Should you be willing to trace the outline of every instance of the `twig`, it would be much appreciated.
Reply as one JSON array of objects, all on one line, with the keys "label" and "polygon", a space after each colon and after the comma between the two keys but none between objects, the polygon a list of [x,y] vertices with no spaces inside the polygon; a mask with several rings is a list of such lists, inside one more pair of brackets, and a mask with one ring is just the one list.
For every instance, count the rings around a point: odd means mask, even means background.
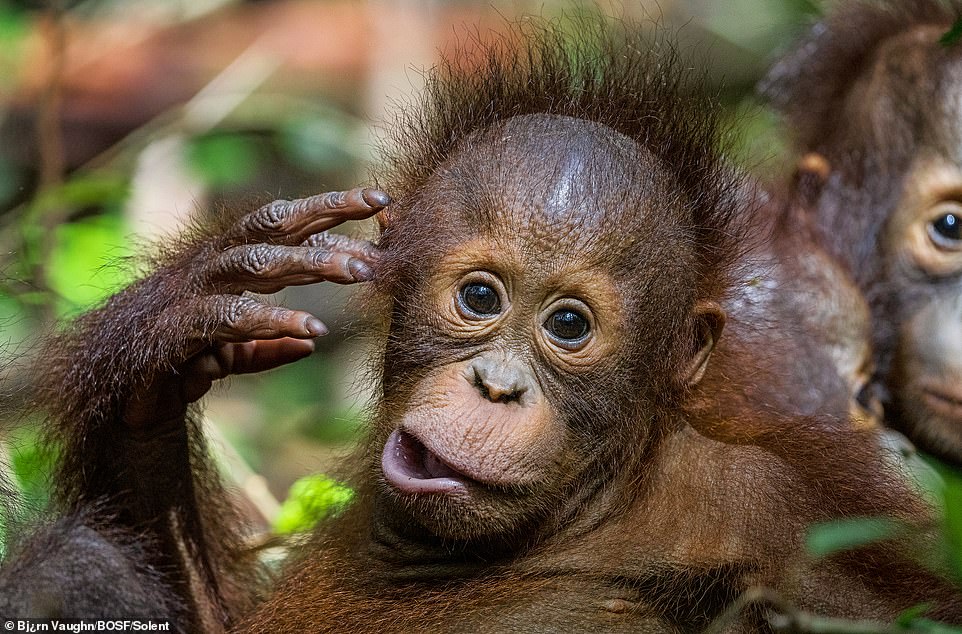
[{"label": "twig", "polygon": [[[255,41],[228,66],[217,75],[188,102],[165,111],[80,167],[80,171],[99,169],[129,157],[159,135],[185,132],[194,135],[209,131],[219,124],[268,80],[281,65],[281,60],[269,53],[262,37]],[[22,222],[25,214],[41,211],[40,225],[47,236],[64,220],[64,210],[51,205],[52,199],[45,194],[63,183],[64,159],[59,119],[61,107],[61,79],[66,55],[66,36],[61,13],[48,17],[60,31],[58,44],[51,46],[57,61],[52,65],[50,80],[39,107],[37,131],[41,154],[41,181],[37,193],[29,204],[16,207],[0,218],[0,253],[17,252],[17,248],[5,243],[16,233],[6,230],[15,223]],[[27,290],[51,294],[46,269],[54,244],[53,240],[46,239],[41,242],[39,259],[31,273],[29,283],[24,286],[7,279],[6,284],[14,295]],[[52,318],[53,301],[44,305],[44,318]]]},{"label": "twig", "polygon": [[267,487],[266,479],[252,470],[247,463],[223,434],[218,426],[207,417],[203,416],[203,429],[210,440],[210,445],[218,463],[231,482],[235,484],[258,512],[262,521],[271,524],[279,512],[280,504]]},{"label": "twig", "polygon": [[762,587],[752,587],[741,594],[722,614],[717,617],[705,631],[704,634],[721,634],[738,621],[748,608],[758,606],[771,606],[783,612],[794,611],[794,607],[773,590]]},{"label": "twig", "polygon": [[848,620],[821,616],[799,610],[783,597],[772,589],[761,587],[754,587],[748,589],[741,595],[705,630],[705,634],[721,634],[737,623],[745,611],[751,608],[762,608],[766,613],[766,618],[774,631],[795,634],[908,634],[917,633],[921,634],[922,630],[866,620]]},{"label": "twig", "polygon": [[[65,164],[60,116],[62,108],[62,79],[65,65],[67,40],[63,9],[59,1],[54,0],[41,22],[41,29],[50,53],[50,69],[44,89],[40,97],[36,127],[40,161],[39,186],[33,201],[34,205],[42,204],[48,194],[63,183]],[[40,240],[40,253],[32,273],[32,281],[35,288],[44,291],[48,289],[47,268],[54,244],[53,239]],[[40,225],[45,236],[51,236],[53,231],[63,220],[64,211],[60,205],[41,208]],[[53,317],[53,302],[45,302],[42,308],[43,318],[48,321]]]}]

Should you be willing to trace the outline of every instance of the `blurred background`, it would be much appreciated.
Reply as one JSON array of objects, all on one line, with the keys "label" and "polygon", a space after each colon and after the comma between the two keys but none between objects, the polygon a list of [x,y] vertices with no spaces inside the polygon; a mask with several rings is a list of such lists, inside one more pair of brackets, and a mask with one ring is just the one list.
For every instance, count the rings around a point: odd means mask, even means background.
[{"label": "blurred background", "polygon": [[[190,216],[219,205],[253,207],[276,198],[293,198],[370,182],[377,170],[373,141],[393,111],[419,91],[423,71],[474,34],[504,30],[510,21],[524,14],[550,17],[588,8],[576,2],[471,0],[87,0],[79,2],[0,2],[0,348],[8,361],[28,353],[34,337],[52,324],[93,307],[132,279],[124,259],[181,227]],[[310,359],[263,375],[233,378],[208,398],[207,421],[228,476],[254,505],[265,523],[273,522],[293,482],[306,474],[323,473],[351,441],[364,416],[364,322],[352,309],[350,289],[323,285],[289,290],[272,301],[314,312],[333,328]],[[819,7],[806,0],[664,0],[600,5],[607,13],[632,15],[678,28],[682,47],[698,47],[743,135],[739,158],[760,173],[778,173],[782,144],[772,118],[753,98],[753,88],[774,54],[806,26]],[[36,449],[34,429],[22,421],[0,433],[0,459],[31,505],[43,505],[47,464]],[[311,495],[350,496],[327,480],[310,480]],[[6,369],[9,400],[17,400],[17,366],[0,363]],[[364,235],[372,228],[363,224],[346,230]]]}]

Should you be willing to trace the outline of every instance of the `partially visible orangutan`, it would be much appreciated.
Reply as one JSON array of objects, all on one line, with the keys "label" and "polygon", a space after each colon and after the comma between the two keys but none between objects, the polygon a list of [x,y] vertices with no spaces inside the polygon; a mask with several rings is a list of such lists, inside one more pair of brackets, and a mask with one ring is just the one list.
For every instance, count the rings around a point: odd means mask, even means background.
[{"label": "partially visible orangutan", "polygon": [[[35,381],[40,404],[51,416],[51,440],[61,452],[55,483],[59,508],[67,517],[24,546],[26,552],[0,572],[0,612],[58,616],[78,614],[107,618],[160,614],[173,616],[183,631],[197,631],[202,622],[226,623],[253,606],[266,590],[267,575],[244,548],[244,529],[230,507],[188,404],[200,398],[216,379],[231,373],[258,372],[302,358],[313,350],[312,338],[326,333],[326,327],[311,314],[268,305],[242,294],[247,290],[270,293],[286,286],[328,280],[340,283],[367,281],[373,277],[374,249],[371,244],[324,231],[347,220],[372,216],[390,200],[378,190],[357,189],[294,201],[276,201],[235,222],[226,217],[167,246],[157,271],[109,300],[104,307],[80,318],[74,331],[54,339],[40,357]],[[174,609],[144,609],[145,584],[100,584],[107,576],[96,566],[54,566],[34,584],[22,584],[25,574],[58,543],[86,545],[94,560],[113,550],[119,558],[133,553],[125,567],[154,586],[159,578]],[[118,594],[113,604],[96,593]]]},{"label": "partially visible orangutan", "polygon": [[799,44],[774,66],[762,89],[784,114],[800,157],[795,197],[804,205],[813,207],[819,242],[848,268],[871,305],[873,339],[881,385],[887,393],[886,421],[907,434],[919,447],[962,466],[962,122],[962,42],[948,32],[962,17],[962,3],[936,0],[891,0],[875,2],[850,1],[838,4]]},{"label": "partially visible orangutan", "polygon": [[881,407],[870,379],[873,368],[869,308],[845,268],[818,245],[807,211],[758,190],[759,196],[748,243],[738,266],[739,276],[722,305],[728,314],[725,336],[719,341],[705,377],[693,394],[688,409],[704,423],[697,424],[700,432],[723,442],[752,443],[759,434],[769,433],[777,419],[793,426],[801,419],[818,416],[827,425],[865,431],[871,439],[881,421]]},{"label": "partially visible orangutan", "polygon": [[[63,443],[58,500],[69,514],[90,511],[81,527],[109,545],[137,536],[141,554],[118,550],[130,567],[154,571],[183,610],[174,614],[183,630],[391,632],[676,632],[703,629],[749,587],[766,586],[803,608],[839,616],[888,619],[925,600],[934,619],[962,620],[962,601],[950,584],[907,558],[890,541],[816,562],[802,548],[803,531],[812,521],[883,515],[923,529],[930,516],[872,435],[847,419],[852,392],[846,368],[861,365],[861,347],[842,334],[839,355],[802,335],[813,330],[804,302],[793,295],[755,298],[780,316],[756,332],[777,331],[777,355],[763,362],[777,377],[753,375],[749,346],[765,346],[753,333],[750,283],[793,275],[819,298],[841,298],[838,311],[860,304],[843,289],[821,291],[822,276],[801,259],[769,275],[762,260],[794,244],[791,231],[772,229],[778,241],[758,248],[753,188],[725,163],[717,108],[665,46],[650,49],[628,29],[596,29],[574,41],[554,28],[527,24],[522,41],[499,41],[465,66],[444,65],[430,77],[425,99],[396,126],[384,183],[395,199],[373,188],[269,205],[239,220],[209,227],[172,246],[154,274],[118,295],[53,342],[40,362],[37,402],[50,412],[53,434]],[[318,281],[357,282],[373,279],[372,307],[383,319],[378,401],[370,428],[344,474],[357,493],[353,507],[323,526],[286,567],[265,601],[257,563],[240,556],[240,537],[206,457],[190,404],[226,374],[266,369],[305,355],[323,326],[307,313],[266,306],[241,294]],[[372,215],[383,207],[378,247],[322,232],[344,220]],[[39,586],[12,561],[0,578],[43,597],[56,585]],[[767,630],[766,610],[752,609],[725,626],[734,632]],[[829,376],[815,395],[778,395],[819,368]],[[727,320],[727,305],[744,334],[712,361]],[[144,591],[133,581],[112,589],[118,598]],[[84,583],[80,573],[59,580],[68,589]],[[929,541],[920,529],[913,544]]]}]

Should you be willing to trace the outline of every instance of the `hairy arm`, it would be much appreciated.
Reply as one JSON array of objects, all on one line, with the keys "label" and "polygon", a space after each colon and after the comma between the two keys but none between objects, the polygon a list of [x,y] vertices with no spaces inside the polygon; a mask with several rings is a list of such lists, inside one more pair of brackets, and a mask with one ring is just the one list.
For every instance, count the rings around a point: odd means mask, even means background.
[{"label": "hairy arm", "polygon": [[242,535],[207,452],[191,406],[218,379],[230,374],[261,371],[300,359],[313,351],[312,337],[327,333],[324,324],[306,312],[267,305],[243,294],[247,291],[270,293],[287,286],[329,281],[345,284],[370,280],[377,253],[369,243],[325,232],[343,221],[370,217],[390,201],[387,195],[377,190],[358,189],[291,201],[275,201],[235,221],[226,220],[191,232],[168,250],[152,274],[111,298],[103,307],[81,317],[74,325],[48,342],[36,365],[34,405],[48,418],[48,434],[60,453],[54,496],[63,513],[91,517],[90,508],[112,529],[144,536],[149,565],[188,607],[187,629],[211,619],[228,625],[255,600],[261,586],[258,566],[241,555]]}]

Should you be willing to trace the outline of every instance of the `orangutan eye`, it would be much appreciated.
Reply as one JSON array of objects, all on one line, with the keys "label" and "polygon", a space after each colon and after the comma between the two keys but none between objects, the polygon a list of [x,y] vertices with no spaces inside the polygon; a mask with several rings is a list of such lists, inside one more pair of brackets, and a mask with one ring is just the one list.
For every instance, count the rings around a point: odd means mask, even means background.
[{"label": "orangutan eye", "polygon": [[462,287],[459,293],[460,305],[471,315],[481,317],[487,317],[499,314],[501,310],[501,301],[498,292],[489,285],[478,282],[471,282]]},{"label": "orangutan eye", "polygon": [[929,232],[932,239],[938,246],[955,249],[962,247],[962,213],[954,213],[950,212],[943,215],[932,221],[930,225]]},{"label": "orangutan eye", "polygon": [[858,387],[855,397],[856,402],[865,412],[879,420],[883,419],[884,411],[884,403],[887,399],[885,389],[875,381],[866,381]]},{"label": "orangutan eye", "polygon": [[579,341],[585,338],[589,332],[590,328],[589,322],[583,315],[576,311],[568,309],[560,309],[551,314],[544,323],[545,329],[555,338],[565,343],[570,343]]}]

